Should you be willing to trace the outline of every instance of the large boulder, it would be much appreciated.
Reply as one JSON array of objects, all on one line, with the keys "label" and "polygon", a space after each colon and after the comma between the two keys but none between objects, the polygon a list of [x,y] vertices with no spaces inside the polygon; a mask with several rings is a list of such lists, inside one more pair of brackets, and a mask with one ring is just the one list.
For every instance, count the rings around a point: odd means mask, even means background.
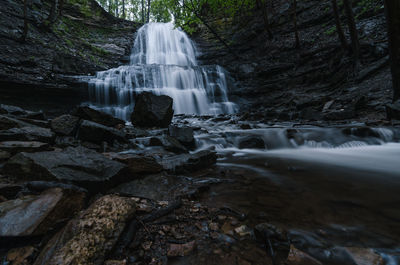
[{"label": "large boulder", "polygon": [[6,130],[0,131],[0,141],[37,141],[41,142],[50,143],[54,142],[55,136],[55,135],[50,129],[38,127],[23,127],[21,128],[14,128]]},{"label": "large boulder", "polygon": [[98,265],[103,264],[106,257],[114,247],[129,220],[133,217],[136,207],[134,199],[121,197],[114,195],[108,195],[98,199],[86,210],[81,213],[80,216],[71,221],[58,233],[52,238],[44,248],[36,260],[35,265],[44,264],[42,265],[59,264],[89,264]]},{"label": "large boulder", "polygon": [[116,126],[120,124],[125,124],[125,121],[122,120],[114,117],[111,115],[94,109],[87,106],[80,106],[78,107],[72,111],[72,115],[80,118],[86,120],[92,121],[101,124],[105,126],[112,127]]},{"label": "large boulder", "polygon": [[36,152],[47,151],[52,150],[52,149],[48,143],[45,143],[33,141],[6,141],[4,142],[0,142],[0,150],[5,151],[6,151],[11,154],[15,154],[21,152]]},{"label": "large boulder", "polygon": [[56,227],[58,223],[62,222],[67,218],[73,217],[75,213],[79,211],[83,206],[85,197],[84,193],[68,190],[63,190],[59,188],[54,188],[45,191],[38,195],[30,195],[0,203],[0,237],[7,236],[21,236],[42,235]]},{"label": "large boulder", "polygon": [[128,171],[125,165],[119,162],[111,160],[96,152],[82,147],[74,148],[70,147],[62,151],[56,151],[32,153],[23,152],[16,155],[7,161],[3,168],[3,172],[10,177],[20,180],[52,180],[71,183],[81,186],[93,191],[105,189],[126,180]]},{"label": "large boulder", "polygon": [[99,144],[105,142],[112,144],[116,140],[122,142],[126,142],[125,133],[112,127],[108,127],[98,123],[86,120],[84,120],[81,124],[78,131],[78,137],[80,140],[97,143]]},{"label": "large boulder", "polygon": [[52,130],[57,134],[67,136],[73,136],[76,131],[78,127],[79,123],[79,117],[74,116],[70,115],[62,115],[52,120],[50,124]]},{"label": "large boulder", "polygon": [[134,110],[131,116],[131,120],[134,125],[140,127],[158,127],[165,128],[169,126],[171,122],[173,115],[173,100],[171,97],[164,95],[158,96],[153,94],[149,92],[143,92],[137,96],[135,105]]},{"label": "large boulder", "polygon": [[189,148],[193,148],[195,146],[195,142],[194,137],[193,128],[187,127],[181,127],[174,125],[170,125],[168,129],[169,136],[170,136],[176,139],[185,146]]}]

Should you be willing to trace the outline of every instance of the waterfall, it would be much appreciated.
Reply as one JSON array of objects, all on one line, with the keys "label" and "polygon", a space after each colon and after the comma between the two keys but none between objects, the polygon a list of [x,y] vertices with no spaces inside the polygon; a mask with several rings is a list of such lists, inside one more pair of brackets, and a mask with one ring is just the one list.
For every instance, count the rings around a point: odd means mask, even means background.
[{"label": "waterfall", "polygon": [[199,52],[194,44],[183,31],[176,29],[172,23],[150,23],[141,27],[137,32],[130,60],[130,64],[97,73],[95,77],[89,80],[89,93],[92,106],[120,118],[128,120],[133,107],[136,95],[143,91],[148,91],[158,95],[168,95],[174,99],[174,114],[214,115],[223,113],[230,114],[236,111],[236,105],[228,100],[228,88],[233,85],[232,79],[229,75],[221,66],[215,65],[199,66],[196,57]]}]

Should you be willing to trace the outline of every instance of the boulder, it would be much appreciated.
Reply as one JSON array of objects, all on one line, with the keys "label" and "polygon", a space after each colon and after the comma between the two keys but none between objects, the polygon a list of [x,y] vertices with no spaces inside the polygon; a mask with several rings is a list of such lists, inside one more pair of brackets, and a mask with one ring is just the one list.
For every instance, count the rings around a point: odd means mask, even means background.
[{"label": "boulder", "polygon": [[46,143],[50,143],[54,142],[55,136],[55,135],[50,129],[38,127],[23,127],[21,128],[14,128],[6,130],[0,131],[0,141],[37,141]]},{"label": "boulder", "polygon": [[175,153],[187,153],[187,149],[176,139],[166,135],[162,135],[164,136],[154,137],[150,138],[149,145],[152,146],[161,146],[166,150]]},{"label": "boulder", "polygon": [[296,248],[292,245],[291,244],[289,253],[285,264],[290,265],[323,265],[321,262],[315,259],[306,253]]},{"label": "boulder", "polygon": [[153,94],[149,92],[143,92],[137,96],[135,105],[134,110],[131,116],[131,120],[133,125],[140,127],[158,127],[165,128],[169,126],[171,122],[173,115],[173,100],[171,97],[164,95],[158,96]]},{"label": "boulder", "polygon": [[399,100],[395,102],[396,103],[386,105],[387,118],[390,120],[394,119],[396,120],[400,120],[400,100]]},{"label": "boulder", "polygon": [[217,157],[216,152],[209,150],[204,150],[191,154],[183,154],[175,156],[164,157],[161,163],[166,170],[171,171],[178,173],[185,172],[192,172],[213,166],[217,162]]},{"label": "boulder", "polygon": [[265,143],[262,137],[260,136],[247,136],[239,140],[239,146],[237,146],[241,149],[264,149],[265,147]]},{"label": "boulder", "polygon": [[124,229],[127,222],[133,217],[136,208],[134,199],[121,197],[114,195],[108,195],[98,199],[86,210],[81,213],[78,217],[71,221],[58,233],[49,241],[37,258],[34,265],[67,264],[89,264],[98,265],[103,264],[106,257],[114,247]]},{"label": "boulder", "polygon": [[169,136],[170,136],[178,140],[180,143],[189,148],[193,148],[195,145],[195,141],[193,132],[193,128],[187,127],[181,127],[174,125],[170,125],[168,129]]},{"label": "boulder", "polygon": [[51,146],[47,143],[38,142],[34,141],[3,141],[5,142],[0,142],[0,150],[5,151],[13,155],[20,152],[27,152],[31,153],[32,152],[36,152],[47,151],[52,150]]},{"label": "boulder", "polygon": [[12,118],[2,115],[0,115],[0,130],[7,130],[13,128],[19,128],[23,127],[32,126],[28,123],[24,122],[17,119]]},{"label": "boulder", "polygon": [[133,154],[109,154],[109,155],[112,159],[122,163],[126,164],[132,174],[152,174],[162,172],[163,168],[155,159],[155,158],[148,156],[144,156]]},{"label": "boulder", "polygon": [[84,194],[70,191],[65,191],[59,188],[55,188],[44,191],[39,195],[31,195],[0,203],[0,237],[9,236],[23,236],[42,235],[56,227],[59,222],[71,217],[83,207],[85,195]]},{"label": "boulder", "polygon": [[23,152],[16,155],[7,161],[2,169],[4,173],[13,178],[27,180],[46,180],[68,182],[96,191],[104,189],[116,184],[120,181],[126,180],[127,169],[125,165],[119,162],[111,160],[96,152],[82,147],[74,148],[70,147],[61,151],[30,153]]},{"label": "boulder", "polygon": [[101,124],[92,121],[84,120],[81,124],[78,131],[78,137],[80,140],[92,142],[100,144],[103,142],[106,142],[112,144],[116,140],[122,142],[126,142],[125,133],[114,128],[105,126]]},{"label": "boulder", "polygon": [[114,117],[111,115],[94,109],[87,106],[79,106],[73,110],[71,114],[78,117],[82,119],[92,121],[101,124],[105,126],[112,127],[116,126],[120,124],[125,124],[125,121],[122,120]]},{"label": "boulder", "polygon": [[65,136],[70,136],[74,135],[78,127],[79,123],[79,117],[74,116],[70,115],[62,115],[52,120],[50,124],[52,130],[57,134]]}]

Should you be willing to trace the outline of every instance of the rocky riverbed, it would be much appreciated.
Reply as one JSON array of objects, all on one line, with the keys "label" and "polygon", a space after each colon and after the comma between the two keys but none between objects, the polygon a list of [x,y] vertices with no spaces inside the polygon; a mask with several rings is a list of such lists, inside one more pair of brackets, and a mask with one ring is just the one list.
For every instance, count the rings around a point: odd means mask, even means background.
[{"label": "rocky riverbed", "polygon": [[[35,112],[8,105],[0,105],[0,152],[1,166],[0,189],[0,245],[3,264],[264,264],[397,264],[399,259],[398,244],[400,235],[399,212],[397,208],[400,173],[395,161],[399,154],[400,129],[393,126],[370,127],[363,124],[343,124],[323,127],[319,124],[275,124],[247,120],[248,115],[193,116],[181,115],[171,116],[172,101],[167,100],[155,107],[150,99],[139,97],[133,118],[135,126],[86,106],[78,106],[72,112],[50,119],[42,112]],[[170,125],[166,128],[158,128],[156,124]]]}]

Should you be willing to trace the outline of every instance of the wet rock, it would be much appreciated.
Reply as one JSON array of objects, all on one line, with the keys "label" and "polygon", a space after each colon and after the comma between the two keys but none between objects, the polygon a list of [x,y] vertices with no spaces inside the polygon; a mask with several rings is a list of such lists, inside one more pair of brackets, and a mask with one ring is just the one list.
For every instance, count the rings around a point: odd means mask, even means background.
[{"label": "wet rock", "polygon": [[42,251],[34,264],[36,265],[43,264],[91,264],[98,265],[103,264],[105,257],[112,250],[124,228],[127,222],[133,217],[136,208],[134,199],[121,197],[114,195],[109,195],[101,197],[97,200],[86,210],[81,213],[78,217],[71,221],[58,233],[49,241]]},{"label": "wet rock", "polygon": [[177,173],[182,172],[192,172],[213,166],[216,162],[217,158],[216,152],[209,150],[203,150],[192,154],[184,154],[176,156],[165,157],[161,163],[166,170],[177,172]]},{"label": "wet rock", "polygon": [[62,115],[52,120],[50,124],[52,130],[57,134],[66,136],[70,136],[74,135],[78,127],[79,121],[79,117],[74,116],[70,115]]},{"label": "wet rock", "polygon": [[383,265],[386,263],[385,262],[382,257],[373,250],[372,249],[353,247],[346,247],[345,249],[351,257],[353,260],[355,265]]},{"label": "wet rock", "polygon": [[133,174],[152,174],[161,172],[164,168],[157,162],[155,158],[148,156],[142,156],[134,154],[111,154],[110,156],[112,159],[125,164],[129,169],[129,171]]},{"label": "wet rock", "polygon": [[360,137],[375,137],[380,138],[380,136],[378,132],[369,127],[355,127],[351,128],[346,128],[342,130],[342,133],[346,135],[352,135]]},{"label": "wet rock", "polygon": [[26,111],[19,107],[10,105],[0,104],[0,114],[8,114],[17,115],[21,115],[26,113]]},{"label": "wet rock", "polygon": [[57,136],[55,139],[55,145],[58,147],[64,148],[69,147],[76,147],[80,145],[80,141],[79,140],[74,138],[75,137],[67,136]]},{"label": "wet rock", "polygon": [[167,256],[170,257],[181,257],[189,255],[196,247],[196,242],[194,241],[193,241],[183,244],[169,244],[168,247]]},{"label": "wet rock", "polygon": [[19,236],[42,235],[54,228],[58,222],[73,216],[75,212],[79,211],[83,206],[85,194],[68,191],[64,191],[59,188],[53,188],[45,191],[37,196],[25,196],[21,198],[0,203],[0,236]]},{"label": "wet rock", "polygon": [[12,118],[2,115],[0,115],[0,130],[7,130],[13,128],[17,128],[26,127],[30,126],[30,124],[22,121],[20,121],[17,119]]},{"label": "wet rock", "polygon": [[180,143],[189,148],[193,148],[195,145],[194,135],[193,132],[193,128],[187,127],[181,127],[174,125],[170,125],[168,129],[169,136],[170,136],[178,140]]},{"label": "wet rock", "polygon": [[50,129],[37,127],[23,127],[21,128],[14,128],[2,131],[0,131],[0,141],[35,141],[47,143],[51,143],[54,142],[55,136],[55,135]]},{"label": "wet rock", "polygon": [[254,231],[256,239],[261,242],[266,242],[267,238],[271,239],[276,240],[280,242],[286,242],[288,241],[287,232],[283,229],[282,228],[269,223],[262,223],[255,226]]},{"label": "wet rock", "polygon": [[149,92],[143,92],[137,96],[135,105],[134,110],[131,116],[131,120],[134,125],[140,127],[158,127],[165,128],[169,126],[171,122],[173,115],[173,100],[171,97],[163,95],[159,96],[153,94]]},{"label": "wet rock", "polygon": [[120,124],[125,124],[125,121],[122,120],[114,117],[112,115],[102,112],[99,111],[86,106],[80,106],[73,110],[71,114],[80,118],[86,120],[101,124],[105,126],[112,127],[116,126]]},{"label": "wet rock", "polygon": [[249,124],[245,123],[244,123],[240,125],[240,128],[243,130],[247,130],[251,129],[251,126]]},{"label": "wet rock", "polygon": [[[36,126],[46,128],[50,128],[50,124],[49,122],[45,120],[41,120],[31,119],[23,117],[19,117],[15,118],[18,119],[20,121],[30,125],[31,126]],[[26,126],[28,126],[27,124]]]},{"label": "wet rock", "polygon": [[306,253],[303,252],[291,245],[290,248],[290,252],[289,252],[287,260],[285,264],[290,265],[321,265],[323,264]]},{"label": "wet rock", "polygon": [[395,102],[396,103],[386,105],[386,109],[387,117],[389,120],[395,119],[396,120],[400,120],[400,100],[399,100]]},{"label": "wet rock", "polygon": [[265,144],[263,138],[259,136],[248,136],[239,140],[239,148],[242,149],[263,149],[265,148]]},{"label": "wet rock", "polygon": [[42,111],[38,111],[40,112],[27,112],[24,116],[23,114],[22,118],[30,120],[38,120],[45,121],[46,119],[46,117]]},{"label": "wet rock", "polygon": [[21,191],[23,187],[21,185],[11,184],[0,184],[0,196],[2,196],[8,199],[12,199]]},{"label": "wet rock", "polygon": [[8,152],[4,151],[0,151],[0,161],[3,161],[9,159],[11,156],[12,155]]},{"label": "wet rock", "polygon": [[166,135],[162,135],[164,136],[154,137],[152,137],[149,142],[149,145],[152,146],[161,146],[166,150],[175,153],[186,153],[188,152],[186,148],[176,139]]},{"label": "wet rock", "polygon": [[126,142],[125,135],[123,132],[111,127],[108,127],[98,123],[86,120],[84,120],[81,124],[78,131],[78,138],[81,140],[101,144],[102,142],[106,142],[112,144],[116,140],[122,142]]},{"label": "wet rock", "polygon": [[26,265],[31,264],[30,259],[31,261],[34,257],[35,248],[31,246],[27,246],[25,247],[12,249],[7,253],[6,260],[11,265]]},{"label": "wet rock", "polygon": [[5,151],[13,155],[20,152],[30,152],[28,153],[35,152],[48,151],[52,149],[50,145],[47,143],[38,142],[34,141],[6,141],[4,142],[0,142],[0,150]]},{"label": "wet rock", "polygon": [[3,169],[4,173],[15,179],[34,180],[51,180],[74,183],[79,186],[82,186],[91,190],[98,190],[105,189],[116,184],[120,181],[127,180],[127,169],[125,165],[116,161],[111,160],[96,152],[83,147],[74,148],[70,147],[62,151],[58,151],[31,153],[19,153],[6,162]]}]

